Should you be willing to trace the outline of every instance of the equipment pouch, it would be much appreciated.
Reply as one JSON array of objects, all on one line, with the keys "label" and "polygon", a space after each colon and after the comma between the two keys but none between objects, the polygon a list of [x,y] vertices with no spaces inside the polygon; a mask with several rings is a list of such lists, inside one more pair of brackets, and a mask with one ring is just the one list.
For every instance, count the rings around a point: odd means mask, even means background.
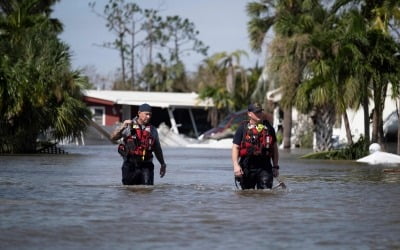
[{"label": "equipment pouch", "polygon": [[118,147],[118,152],[122,157],[126,157],[128,153],[124,144],[119,144]]}]

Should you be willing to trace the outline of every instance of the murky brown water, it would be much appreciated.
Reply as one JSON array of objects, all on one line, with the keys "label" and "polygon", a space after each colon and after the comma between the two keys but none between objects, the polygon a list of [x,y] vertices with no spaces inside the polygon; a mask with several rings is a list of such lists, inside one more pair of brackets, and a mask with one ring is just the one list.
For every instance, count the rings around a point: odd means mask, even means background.
[{"label": "murky brown water", "polygon": [[296,154],[281,153],[281,175],[287,185],[288,190],[260,191],[237,191],[233,181],[229,149],[164,148],[168,168],[167,175],[163,178],[156,177],[154,187],[125,187],[120,184],[120,170],[121,160],[115,150],[115,146],[68,147],[70,155],[0,156],[0,249],[268,249],[400,249],[400,173],[383,173],[382,168],[399,168],[399,166],[371,166],[350,162],[299,160]]}]

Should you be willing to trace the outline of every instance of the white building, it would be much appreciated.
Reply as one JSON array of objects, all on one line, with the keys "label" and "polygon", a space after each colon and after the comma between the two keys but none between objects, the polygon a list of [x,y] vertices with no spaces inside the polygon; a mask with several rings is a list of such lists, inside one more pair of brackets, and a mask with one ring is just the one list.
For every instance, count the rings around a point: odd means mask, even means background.
[{"label": "white building", "polygon": [[[363,111],[362,107],[357,110],[347,109],[347,115],[349,120],[351,132],[353,136],[354,141],[357,141],[364,132],[364,118]],[[391,96],[392,91],[391,89],[391,85],[389,85],[385,102],[385,106],[383,112],[383,120],[385,121],[392,113],[396,111],[396,100],[393,100]],[[333,137],[337,139],[341,143],[347,143],[346,131],[343,118],[341,118],[340,126],[333,128]],[[281,100],[282,96],[281,90],[279,87],[278,89],[271,91],[267,93],[267,100],[277,103]],[[277,105],[274,111],[274,127],[276,128],[281,123],[279,115],[279,108]],[[296,109],[292,109],[292,116],[293,124],[296,124],[299,120],[299,116],[301,115]],[[370,100],[369,107],[369,113],[371,113],[374,107],[374,104],[372,100]],[[370,123],[370,131],[372,134],[372,123]]]}]

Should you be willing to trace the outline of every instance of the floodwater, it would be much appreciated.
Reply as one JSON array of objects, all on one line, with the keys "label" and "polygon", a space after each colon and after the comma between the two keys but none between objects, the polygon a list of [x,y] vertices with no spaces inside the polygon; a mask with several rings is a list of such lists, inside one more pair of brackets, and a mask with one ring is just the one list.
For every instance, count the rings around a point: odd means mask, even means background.
[{"label": "floodwater", "polygon": [[[116,146],[86,146],[65,148],[70,154],[61,155],[0,156],[0,249],[307,249],[400,249],[400,173],[384,172],[383,169],[398,169],[400,166],[373,166],[344,161],[322,161],[298,159],[299,154],[281,152],[281,178],[289,188],[270,191],[238,191],[234,184],[229,149],[163,148],[168,167],[165,178],[155,177],[155,185],[151,187],[127,187],[120,184],[120,170],[121,160],[116,151]],[[157,173],[160,165],[156,161]]]}]

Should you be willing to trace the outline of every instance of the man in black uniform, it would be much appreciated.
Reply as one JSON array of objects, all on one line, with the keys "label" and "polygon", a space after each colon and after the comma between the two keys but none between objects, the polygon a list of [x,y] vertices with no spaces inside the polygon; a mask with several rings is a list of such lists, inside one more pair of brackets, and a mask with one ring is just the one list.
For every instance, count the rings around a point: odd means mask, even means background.
[{"label": "man in black uniform", "polygon": [[275,131],[270,123],[265,118],[262,107],[257,103],[248,105],[248,114],[249,120],[242,123],[237,129],[233,139],[232,154],[232,158],[235,178],[239,181],[242,189],[261,189],[272,188],[273,177],[279,177],[279,164],[278,166],[279,155]]},{"label": "man in black uniform", "polygon": [[156,128],[150,124],[152,113],[151,105],[146,104],[139,105],[138,115],[131,120],[125,120],[120,128],[116,129],[111,136],[112,141],[122,138],[124,143],[119,145],[118,151],[123,158],[122,173],[122,183],[125,185],[153,185],[154,181],[154,175],[153,152],[157,159],[161,165],[160,170],[160,177],[164,176],[166,172],[166,165],[160,143],[158,133]]}]

